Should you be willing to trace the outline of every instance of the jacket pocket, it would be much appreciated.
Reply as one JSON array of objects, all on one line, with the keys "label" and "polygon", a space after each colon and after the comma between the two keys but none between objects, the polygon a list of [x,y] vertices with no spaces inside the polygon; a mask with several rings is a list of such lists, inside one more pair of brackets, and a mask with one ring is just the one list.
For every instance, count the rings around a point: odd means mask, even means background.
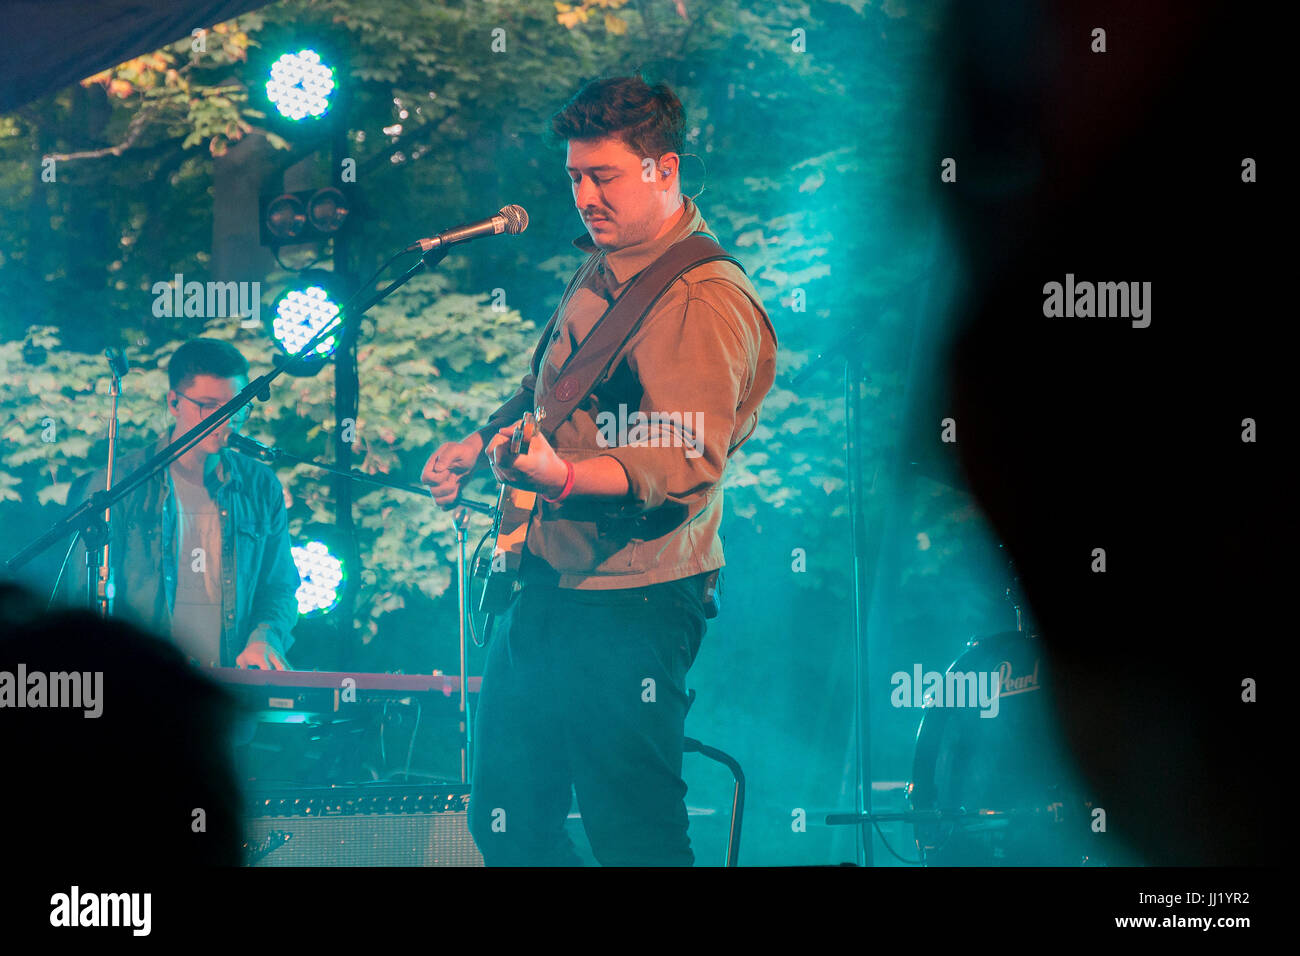
[{"label": "jacket pocket", "polygon": [[233,556],[236,586],[251,584],[244,576],[250,573],[255,577],[260,574],[260,562],[258,557],[262,552],[268,533],[268,525],[265,519],[245,515],[239,517],[234,523]]},{"label": "jacket pocket", "polygon": [[241,516],[235,523],[235,529],[237,536],[237,540],[249,540],[259,542],[264,542],[267,536],[267,521],[249,516]]}]

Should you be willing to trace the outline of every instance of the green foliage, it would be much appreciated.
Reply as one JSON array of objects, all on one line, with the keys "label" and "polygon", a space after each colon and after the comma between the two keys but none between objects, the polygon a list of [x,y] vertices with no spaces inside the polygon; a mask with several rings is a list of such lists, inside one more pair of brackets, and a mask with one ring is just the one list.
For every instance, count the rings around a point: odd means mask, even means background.
[{"label": "green foliage", "polygon": [[[367,315],[357,355],[362,389],[352,466],[364,472],[415,485],[427,457],[441,442],[460,439],[480,425],[520,381],[536,337],[536,326],[514,310],[494,311],[489,297],[447,292],[445,277],[420,275]],[[45,350],[44,362],[30,369],[19,340],[0,344],[0,436],[3,440],[0,500],[65,503],[71,479],[104,460],[110,403],[102,356],[62,348],[56,328],[30,328],[26,348]],[[365,634],[375,633],[374,620],[400,604],[402,592],[417,591],[435,599],[449,588],[456,541],[450,517],[428,497],[354,482],[354,512],[365,569],[357,616]],[[302,457],[331,461],[334,428],[332,367],[312,378],[279,377],[241,432]],[[153,442],[173,423],[165,409],[166,359],[182,341],[178,340],[128,353],[133,366],[119,407],[121,452]],[[290,503],[290,531],[295,534],[308,522],[333,523],[333,489],[327,473],[299,464],[279,473]],[[201,334],[233,342],[249,361],[253,376],[270,371],[273,350],[262,332],[241,328],[238,319],[209,321]]]},{"label": "green foliage", "polygon": [[[212,29],[206,53],[194,53],[188,38],[0,118],[0,285],[1,435],[0,506],[60,499],[73,475],[102,456],[108,397],[99,353],[105,345],[128,346],[136,367],[122,405],[124,443],[141,443],[167,426],[162,361],[179,342],[198,333],[191,319],[153,316],[151,286],[172,277],[230,279],[213,274],[213,158],[252,133],[266,136],[281,160],[319,159],[313,176],[330,175],[320,143],[271,133],[255,102],[257,56],[318,35],[346,53],[340,77],[350,93],[342,120],[361,198],[352,267],[362,273],[436,224],[460,221],[513,201],[530,209],[528,234],[446,259],[435,278],[415,280],[368,319],[361,354],[363,388],[356,465],[413,482],[436,443],[469,432],[512,391],[532,347],[529,330],[543,323],[580,256],[566,241],[581,230],[557,148],[543,136],[551,116],[586,78],[636,69],[672,85],[688,110],[682,189],[697,199],[711,229],[743,260],[781,339],[778,375],[755,436],[732,460],[726,476],[728,514],[825,557],[818,575],[794,576],[798,584],[843,602],[849,583],[842,368],[833,364],[796,393],[786,379],[857,323],[872,326],[860,341],[871,375],[861,439],[869,476],[886,467],[898,450],[915,302],[908,281],[923,271],[924,217],[913,181],[918,133],[928,122],[909,92],[938,2],[835,0],[575,0],[501,0],[463,4],[369,0],[285,0]],[[447,586],[451,526],[430,502],[358,486],[356,506],[368,568],[363,618],[400,606],[404,589],[440,596]],[[329,457],[333,410],[330,374],[309,380],[282,380],[245,430],[304,456]],[[331,484],[305,468],[284,469],[295,521],[332,520]],[[218,321],[206,333],[232,338],[260,370],[270,358],[263,334]],[[40,157],[99,153],[128,142],[121,155],[61,160],[56,184],[40,181]],[[511,310],[498,314],[461,290],[505,289]],[[58,422],[59,441],[44,445],[38,425],[46,416]],[[32,369],[20,353],[43,342],[47,364]],[[806,53],[791,43],[795,27],[806,32]],[[287,276],[261,276],[269,295]],[[845,220],[848,208],[867,211],[865,219]],[[958,552],[936,547],[925,559]]]},{"label": "green foliage", "polygon": [[255,12],[228,23],[217,24],[203,37],[201,50],[194,49],[199,42],[191,37],[82,80],[82,86],[102,85],[110,97],[132,101],[133,109],[118,114],[116,127],[128,143],[136,141],[144,129],[158,128],[166,135],[182,137],[182,149],[206,143],[213,156],[223,155],[231,144],[253,128],[249,120],[261,115],[249,109],[247,90],[240,84],[229,84],[224,75],[228,69],[247,60],[249,33],[262,27],[262,16]]}]

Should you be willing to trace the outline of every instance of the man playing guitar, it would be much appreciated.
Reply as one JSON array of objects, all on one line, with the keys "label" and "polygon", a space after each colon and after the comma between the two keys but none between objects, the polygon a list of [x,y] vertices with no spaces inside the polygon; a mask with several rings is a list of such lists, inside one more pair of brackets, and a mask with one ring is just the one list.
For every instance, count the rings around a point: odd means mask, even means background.
[{"label": "man playing guitar", "polygon": [[681,766],[688,700],[685,680],[707,627],[706,589],[724,563],[721,541],[722,479],[728,457],[754,432],[761,402],[773,383],[777,342],[767,313],[743,270],[725,258],[690,267],[657,299],[603,379],[560,421],[545,421],[518,454],[509,445],[521,420],[565,394],[568,361],[637,276],[683,238],[709,232],[699,211],[678,185],[686,118],[674,92],[636,76],[592,81],[552,117],[552,132],[567,144],[566,168],[587,233],[573,243],[589,254],[555,312],[520,387],[482,429],[460,442],[446,443],[431,456],[421,477],[440,506],[453,509],[466,479],[486,464],[500,483],[537,495],[527,526],[519,588],[498,624],[486,659],[479,698],[469,823],[487,865],[572,865],[580,862],[563,828],[575,793],[594,855],[603,865],[692,865]]}]

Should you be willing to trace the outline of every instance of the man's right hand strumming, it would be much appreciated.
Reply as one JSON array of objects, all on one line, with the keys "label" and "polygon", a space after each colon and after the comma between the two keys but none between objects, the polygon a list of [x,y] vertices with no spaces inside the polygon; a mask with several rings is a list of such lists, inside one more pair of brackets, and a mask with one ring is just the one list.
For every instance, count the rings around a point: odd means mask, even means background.
[{"label": "man's right hand strumming", "polygon": [[439,447],[427,462],[421,476],[421,482],[429,487],[435,502],[446,511],[453,508],[460,495],[463,483],[486,463],[483,455],[484,441],[481,433],[474,433],[462,442],[448,442]]}]

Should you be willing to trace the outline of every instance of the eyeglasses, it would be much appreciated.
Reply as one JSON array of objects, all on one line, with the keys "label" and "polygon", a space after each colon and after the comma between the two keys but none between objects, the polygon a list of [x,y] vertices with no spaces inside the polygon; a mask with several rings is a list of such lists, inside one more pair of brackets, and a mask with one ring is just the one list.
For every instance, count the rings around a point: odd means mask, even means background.
[{"label": "eyeglasses", "polygon": [[[183,393],[177,391],[177,395],[189,401],[197,406],[201,418],[206,418],[209,413],[223,406],[226,402],[200,402]],[[246,405],[231,416],[231,421],[241,421],[247,418],[251,412],[251,405]]]}]

